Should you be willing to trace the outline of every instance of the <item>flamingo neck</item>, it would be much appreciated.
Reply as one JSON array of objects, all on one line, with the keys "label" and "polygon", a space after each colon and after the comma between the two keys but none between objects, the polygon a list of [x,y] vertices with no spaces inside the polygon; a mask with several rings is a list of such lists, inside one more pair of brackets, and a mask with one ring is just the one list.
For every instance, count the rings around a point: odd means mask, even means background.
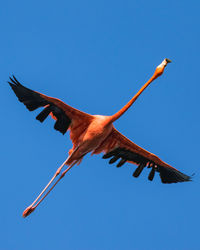
[{"label": "flamingo neck", "polygon": [[132,105],[137,99],[141,94],[150,84],[152,82],[159,76],[162,74],[164,69],[165,65],[161,65],[163,64],[159,65],[159,67],[157,67],[155,73],[153,75],[144,85],[130,101],[121,109],[116,113],[110,117],[110,122],[113,122],[120,118]]}]

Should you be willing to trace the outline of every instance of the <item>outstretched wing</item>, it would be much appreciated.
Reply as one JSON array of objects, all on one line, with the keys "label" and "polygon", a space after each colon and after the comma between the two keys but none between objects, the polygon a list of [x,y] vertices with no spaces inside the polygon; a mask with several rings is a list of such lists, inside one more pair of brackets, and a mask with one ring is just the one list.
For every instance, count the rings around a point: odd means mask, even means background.
[{"label": "outstretched wing", "polygon": [[103,152],[105,153],[103,159],[111,158],[109,162],[111,164],[115,162],[120,159],[116,167],[120,167],[127,161],[135,164],[138,166],[132,175],[137,178],[145,167],[151,168],[148,178],[151,182],[154,179],[155,172],[159,172],[162,183],[173,183],[189,181],[191,180],[191,178],[164,162],[155,155],[145,150],[134,143],[124,136],[118,131],[114,127],[112,132],[106,139],[93,153],[96,154]]},{"label": "outstretched wing", "polygon": [[80,111],[66,104],[60,100],[55,98],[49,97],[38,92],[29,89],[25,87],[13,76],[13,78],[10,77],[10,82],[8,82],[21,103],[22,102],[26,107],[30,111],[32,111],[43,106],[45,108],[37,115],[36,119],[42,122],[46,119],[49,114],[56,120],[54,127],[54,129],[64,134],[65,134],[68,129],[70,129],[70,136],[74,145],[75,145],[77,141],[80,136],[86,129],[93,118],[93,116],[86,113]]}]

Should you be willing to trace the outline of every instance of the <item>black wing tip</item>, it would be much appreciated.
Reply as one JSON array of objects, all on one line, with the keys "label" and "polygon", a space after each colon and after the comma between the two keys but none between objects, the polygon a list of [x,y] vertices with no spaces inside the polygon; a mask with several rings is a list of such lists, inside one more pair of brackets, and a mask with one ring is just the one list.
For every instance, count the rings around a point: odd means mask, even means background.
[{"label": "black wing tip", "polygon": [[[14,75],[11,76],[13,77],[9,77],[10,81],[8,81],[9,84],[17,97],[19,101],[23,103],[29,111],[33,111],[36,109],[41,107],[45,107],[43,111],[39,113],[39,115],[35,118],[41,122],[43,122],[51,112],[53,113],[56,118],[56,122],[54,126],[54,129],[60,132],[64,135],[67,131],[69,127],[71,122],[70,118],[66,115],[64,111],[51,102],[46,100],[43,96],[40,95],[40,93],[34,91],[24,86],[18,81]],[[49,105],[46,107],[44,106]]]},{"label": "black wing tip", "polygon": [[160,176],[162,183],[167,184],[169,184],[181,182],[188,182],[193,180],[193,178],[191,178],[195,175],[194,174],[190,176],[187,175],[175,169],[166,169],[162,167],[160,167],[159,170]]},{"label": "black wing tip", "polygon": [[14,75],[10,76],[9,77],[9,81],[7,81],[7,82],[13,90],[14,91],[20,88],[21,90],[21,88],[25,88],[17,79]]},{"label": "black wing tip", "polygon": [[[13,84],[19,86],[21,85],[19,81],[18,81],[14,75],[13,74],[11,78],[11,75],[9,78],[12,83]],[[9,84],[11,83],[9,82],[8,82]]]}]

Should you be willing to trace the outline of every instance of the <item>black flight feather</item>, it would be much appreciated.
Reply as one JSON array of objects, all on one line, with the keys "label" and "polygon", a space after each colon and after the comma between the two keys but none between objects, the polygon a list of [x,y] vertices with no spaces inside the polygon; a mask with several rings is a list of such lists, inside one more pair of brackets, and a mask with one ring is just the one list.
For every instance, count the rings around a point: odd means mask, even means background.
[{"label": "black flight feather", "polygon": [[152,181],[155,175],[155,167],[152,167],[152,168],[148,176],[148,180]]},{"label": "black flight feather", "polygon": [[42,112],[40,112],[38,116],[35,118],[41,122],[43,122],[48,116],[52,110],[52,108],[50,105],[48,106],[44,109],[43,108]]},{"label": "black flight feather", "polygon": [[26,106],[29,111],[32,111],[40,107],[42,107],[46,106],[42,112],[35,118],[41,122],[42,122],[46,119],[48,115],[49,115],[51,111],[56,118],[57,119],[54,126],[55,130],[57,130],[63,134],[65,134],[68,129],[70,125],[71,121],[70,119],[62,109],[58,107],[53,103],[49,101],[48,101],[40,95],[41,94],[30,89],[25,87],[13,76],[13,78],[10,77],[10,82],[8,82],[11,87],[18,98],[20,102],[24,103],[25,107]]},{"label": "black flight feather", "polygon": [[117,164],[117,168],[123,165],[126,161],[130,161],[138,165],[136,169],[133,174],[134,177],[138,177],[146,166],[151,169],[150,174],[149,172],[148,178],[151,182],[153,180],[155,173],[155,172],[159,172],[161,179],[162,183],[172,183],[190,181],[191,177],[188,176],[173,168],[161,166],[159,165],[155,165],[155,162],[151,161],[149,161],[149,159],[144,157],[139,154],[123,148],[118,147],[111,151],[107,153],[103,156],[103,159],[106,159],[112,157],[109,162],[111,164],[115,162],[120,158],[121,158],[120,162]]},{"label": "black flight feather", "polygon": [[134,177],[139,177],[139,176],[143,170],[146,165],[145,163],[141,163],[136,169],[133,174]]},{"label": "black flight feather", "polygon": [[127,160],[122,158],[118,164],[117,163],[117,167],[121,167],[126,161]]},{"label": "black flight feather", "polygon": [[159,167],[159,171],[161,179],[162,182],[165,183],[175,183],[180,182],[191,181],[191,177],[186,175],[181,172],[177,170],[172,168],[168,168],[160,166]]}]

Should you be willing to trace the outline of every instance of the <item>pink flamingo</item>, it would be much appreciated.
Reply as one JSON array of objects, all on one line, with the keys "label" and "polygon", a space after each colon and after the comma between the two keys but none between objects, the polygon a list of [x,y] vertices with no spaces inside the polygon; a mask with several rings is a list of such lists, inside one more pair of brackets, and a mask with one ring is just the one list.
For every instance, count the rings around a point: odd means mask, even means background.
[{"label": "pink flamingo", "polygon": [[[162,63],[157,67],[153,75],[131,100],[121,109],[116,114],[109,116],[95,115],[91,115],[78,110],[66,104],[60,100],[42,94],[31,90],[21,85],[15,77],[11,78],[9,83],[20,102],[23,102],[30,112],[40,107],[44,107],[43,111],[35,118],[41,122],[42,122],[50,115],[56,120],[54,128],[63,134],[69,129],[71,139],[74,147],[69,151],[69,155],[62,165],[58,169],[47,185],[36,199],[23,213],[24,217],[28,216],[39,205],[55,186],[75,164],[79,164],[85,155],[90,152],[93,154],[98,154],[104,152],[103,159],[111,158],[109,162],[111,164],[119,160],[117,167],[121,167],[126,162],[134,163],[138,166],[132,175],[137,178],[145,167],[146,167],[151,169],[148,178],[151,182],[154,179],[155,172],[159,172],[162,183],[172,183],[190,181],[191,178],[164,162],[155,155],[143,149],[128,139],[113,127],[113,123],[123,115],[131,106],[150,83],[163,74],[165,68],[171,61],[168,59],[164,59]],[[69,166],[65,170],[61,171],[65,165]],[[53,182],[57,176],[57,181]]]}]

